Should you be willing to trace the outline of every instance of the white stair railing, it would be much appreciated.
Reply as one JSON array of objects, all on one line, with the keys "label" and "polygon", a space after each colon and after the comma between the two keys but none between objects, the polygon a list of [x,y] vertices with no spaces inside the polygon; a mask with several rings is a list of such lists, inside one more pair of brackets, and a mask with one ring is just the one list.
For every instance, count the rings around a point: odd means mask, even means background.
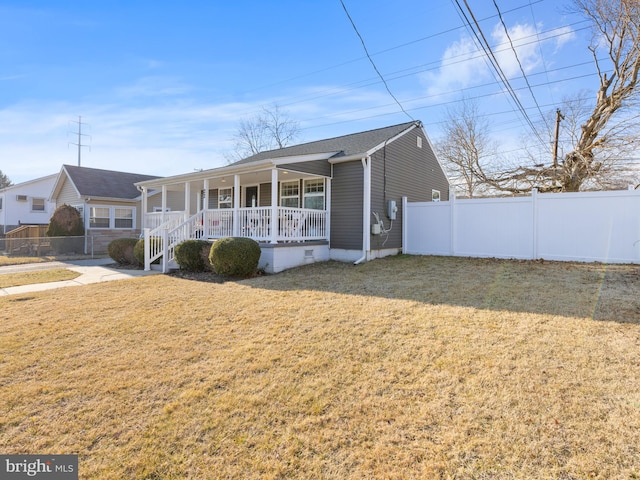
[{"label": "white stair railing", "polygon": [[144,229],[145,265],[145,270],[150,270],[152,262],[162,257],[161,265],[163,274],[169,272],[169,266],[175,259],[175,247],[182,242],[186,240],[201,238],[203,234],[204,216],[204,212],[200,211],[175,227],[175,222],[167,222],[153,229]]}]

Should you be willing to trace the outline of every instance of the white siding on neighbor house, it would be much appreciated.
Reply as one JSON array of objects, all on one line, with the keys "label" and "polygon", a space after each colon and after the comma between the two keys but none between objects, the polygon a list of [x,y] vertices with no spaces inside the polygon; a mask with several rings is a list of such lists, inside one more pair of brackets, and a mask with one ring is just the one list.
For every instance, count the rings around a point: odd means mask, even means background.
[{"label": "white siding on neighbor house", "polygon": [[[8,187],[2,191],[2,208],[0,211],[0,223],[5,232],[14,227],[20,224],[47,224],[55,208],[55,204],[48,201],[56,178],[54,175]],[[33,200],[37,198],[40,204],[44,203],[44,210],[33,210]],[[26,197],[26,200],[17,200],[18,195]]]},{"label": "white siding on neighbor house", "polygon": [[503,198],[453,199],[447,202],[405,203],[404,253],[413,254],[575,261],[596,261],[610,263],[640,263],[640,190],[538,194],[526,197]]}]

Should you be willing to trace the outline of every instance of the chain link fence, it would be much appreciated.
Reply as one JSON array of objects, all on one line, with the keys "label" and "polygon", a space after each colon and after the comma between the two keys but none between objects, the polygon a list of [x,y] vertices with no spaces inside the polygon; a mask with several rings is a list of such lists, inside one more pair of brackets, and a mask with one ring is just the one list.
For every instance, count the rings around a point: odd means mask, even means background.
[{"label": "chain link fence", "polygon": [[93,256],[93,236],[65,236],[63,237],[41,237],[19,238],[10,238],[6,237],[0,238],[0,254],[7,256],[21,257],[30,256],[40,257],[70,255],[88,255]]}]

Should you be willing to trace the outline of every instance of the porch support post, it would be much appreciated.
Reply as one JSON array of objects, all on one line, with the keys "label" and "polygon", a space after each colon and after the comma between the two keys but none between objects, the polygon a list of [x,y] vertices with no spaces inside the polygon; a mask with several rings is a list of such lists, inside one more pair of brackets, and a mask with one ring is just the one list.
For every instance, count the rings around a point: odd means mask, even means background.
[{"label": "porch support post", "polygon": [[191,205],[191,193],[190,184],[189,182],[185,182],[185,196],[184,200],[185,208],[185,216],[184,220],[186,221],[191,215],[190,213]]},{"label": "porch support post", "polygon": [[204,180],[204,197],[202,206],[202,210],[207,210],[209,207],[209,192],[210,188],[209,184],[209,180],[208,178]]},{"label": "porch support post", "polygon": [[161,223],[162,225],[165,221],[165,214],[167,207],[167,187],[164,183],[162,186],[161,201]]},{"label": "porch support post", "polygon": [[209,179],[205,179],[203,187],[204,189],[204,197],[202,201],[203,221],[203,235],[204,239],[209,239],[209,223],[206,216],[207,215],[207,211],[209,207]]},{"label": "porch support post", "polygon": [[233,235],[236,237],[240,236],[240,217],[239,213],[240,203],[240,180],[239,175],[235,174],[234,177],[233,203]]},{"label": "porch support post", "polygon": [[147,187],[142,187],[141,211],[142,215],[141,222],[141,229],[143,230],[145,229],[147,225],[148,201],[148,192]]},{"label": "porch support post", "polygon": [[271,212],[270,219],[271,217],[270,244],[277,244],[277,238],[279,227],[278,208],[277,204],[278,200],[278,172],[276,168],[271,169]]}]

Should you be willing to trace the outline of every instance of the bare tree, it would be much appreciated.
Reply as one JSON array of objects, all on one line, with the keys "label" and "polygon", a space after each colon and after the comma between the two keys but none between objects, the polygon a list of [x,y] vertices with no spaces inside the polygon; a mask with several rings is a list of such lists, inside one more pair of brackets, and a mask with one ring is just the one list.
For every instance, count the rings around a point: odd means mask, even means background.
[{"label": "bare tree", "polygon": [[234,136],[235,144],[234,153],[230,156],[232,161],[244,158],[260,152],[288,146],[299,136],[300,128],[299,123],[291,118],[276,105],[268,108],[264,107],[260,113],[254,117],[241,120],[238,126],[238,130]]},{"label": "bare tree", "polygon": [[12,186],[12,183],[8,176],[5,174],[0,170],[0,189]]},{"label": "bare tree", "polygon": [[573,121],[580,119],[579,123],[571,124],[572,130],[568,137],[572,147],[560,162],[548,164],[535,162],[532,166],[521,166],[505,171],[501,175],[482,179],[496,188],[514,193],[528,192],[534,187],[542,191],[578,191],[586,187],[610,185],[612,180],[629,171],[624,169],[620,160],[640,146],[640,138],[638,134],[638,76],[640,68],[640,2],[636,0],[572,0],[572,8],[592,22],[592,40],[589,47],[599,79],[599,85],[595,100],[586,115],[578,114],[572,116]]},{"label": "bare tree", "polygon": [[487,158],[496,158],[497,144],[491,140],[489,124],[479,116],[477,102],[465,98],[458,106],[448,110],[443,131],[443,137],[435,145],[436,150],[450,179],[455,193],[459,196],[466,196],[470,197],[486,192],[487,184],[486,180],[489,176],[485,172]]}]

